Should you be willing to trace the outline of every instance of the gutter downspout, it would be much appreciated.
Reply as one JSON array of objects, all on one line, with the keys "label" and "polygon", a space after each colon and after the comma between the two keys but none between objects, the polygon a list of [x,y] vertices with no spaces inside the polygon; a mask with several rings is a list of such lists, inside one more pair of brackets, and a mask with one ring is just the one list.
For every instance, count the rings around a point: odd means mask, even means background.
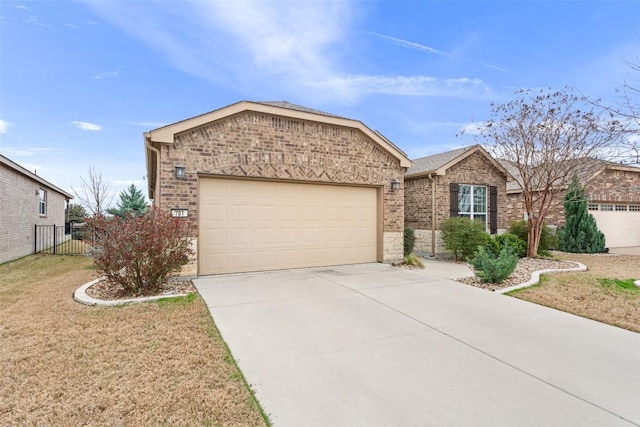
[{"label": "gutter downspout", "polygon": [[160,176],[160,151],[156,148],[152,146],[149,135],[145,135],[145,143],[146,147],[155,153],[157,162],[154,191],[154,204],[153,202],[154,207],[159,206],[160,200],[159,201],[160,194],[159,190]]},{"label": "gutter downspout", "polygon": [[435,178],[431,172],[427,177],[431,181],[432,193],[431,198],[432,196],[432,211],[431,220],[432,224],[431,235],[431,257],[435,257],[436,253],[436,241],[435,243],[436,235],[436,193]]}]

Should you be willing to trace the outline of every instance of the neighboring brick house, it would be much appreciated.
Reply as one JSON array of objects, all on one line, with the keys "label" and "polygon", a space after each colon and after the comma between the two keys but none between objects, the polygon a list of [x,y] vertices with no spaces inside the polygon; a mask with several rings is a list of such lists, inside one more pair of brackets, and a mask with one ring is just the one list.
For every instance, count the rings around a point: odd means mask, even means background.
[{"label": "neighboring brick house", "polygon": [[145,133],[145,140],[149,196],[155,207],[189,218],[196,226],[198,274],[224,273],[377,261],[390,262],[402,259],[404,214],[403,174],[410,162],[404,153],[388,140],[359,121],[341,117],[285,102],[242,102]]},{"label": "neighboring brick house", "polygon": [[73,196],[0,154],[0,237],[0,263],[16,259],[34,253],[35,225],[65,225],[67,203]]},{"label": "neighboring brick house", "polygon": [[479,145],[474,145],[447,152],[412,160],[414,165],[405,172],[405,199],[404,203],[405,215],[405,225],[414,229],[416,236],[416,253],[423,255],[441,255],[446,252],[440,236],[440,223],[452,216],[463,216],[484,221],[487,229],[492,235],[507,228],[507,219],[505,215],[507,171]]},{"label": "neighboring brick house", "polygon": [[[589,209],[597,221],[598,226],[605,235],[607,247],[617,247],[640,246],[640,168],[596,159],[583,159],[581,165],[577,170],[579,180],[586,188],[586,192],[589,199]],[[522,191],[516,181],[512,181],[507,184],[507,214],[509,223],[526,218],[523,200]],[[554,189],[554,198],[544,223],[557,227],[565,223],[563,202],[566,192],[566,186]],[[507,161],[500,161],[513,174],[516,173]]]}]

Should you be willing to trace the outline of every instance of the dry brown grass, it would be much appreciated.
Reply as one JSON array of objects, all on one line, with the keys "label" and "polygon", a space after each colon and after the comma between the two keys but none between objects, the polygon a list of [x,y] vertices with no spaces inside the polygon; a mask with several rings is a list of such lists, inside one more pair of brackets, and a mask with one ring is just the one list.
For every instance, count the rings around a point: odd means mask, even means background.
[{"label": "dry brown grass", "polygon": [[640,289],[625,289],[611,285],[602,285],[598,280],[599,278],[620,279],[640,279],[640,256],[603,254],[593,255],[569,254],[560,253],[559,257],[564,260],[573,260],[586,264],[588,272],[570,273],[561,273],[544,276],[541,285],[512,293],[512,296],[613,325],[634,331],[640,332]]},{"label": "dry brown grass", "polygon": [[84,257],[72,257],[35,255],[0,266],[0,406],[0,425],[120,426],[155,425],[190,425],[259,426],[265,422],[230,357],[201,299],[161,304],[155,303],[108,308],[86,307],[73,301],[72,292],[95,276],[90,260]]}]

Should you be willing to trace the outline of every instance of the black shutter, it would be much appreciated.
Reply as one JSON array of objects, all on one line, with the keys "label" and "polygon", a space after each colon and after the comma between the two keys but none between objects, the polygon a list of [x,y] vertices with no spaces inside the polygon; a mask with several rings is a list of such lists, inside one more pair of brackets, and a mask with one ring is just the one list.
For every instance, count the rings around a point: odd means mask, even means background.
[{"label": "black shutter", "polygon": [[459,212],[459,203],[458,199],[459,189],[459,184],[455,183],[450,183],[450,217],[457,217]]},{"label": "black shutter", "polygon": [[497,234],[497,186],[490,186],[490,197],[489,201],[490,213],[490,234]]}]

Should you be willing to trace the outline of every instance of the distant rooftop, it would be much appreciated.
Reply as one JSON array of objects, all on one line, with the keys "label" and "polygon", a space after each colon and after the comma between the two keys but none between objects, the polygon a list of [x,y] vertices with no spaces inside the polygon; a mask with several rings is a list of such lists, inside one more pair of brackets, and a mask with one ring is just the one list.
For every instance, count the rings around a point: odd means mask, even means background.
[{"label": "distant rooftop", "polygon": [[412,160],[412,166],[405,172],[405,177],[433,172],[455,159],[464,154],[464,153],[477,147],[476,145],[473,145],[441,153]]}]

